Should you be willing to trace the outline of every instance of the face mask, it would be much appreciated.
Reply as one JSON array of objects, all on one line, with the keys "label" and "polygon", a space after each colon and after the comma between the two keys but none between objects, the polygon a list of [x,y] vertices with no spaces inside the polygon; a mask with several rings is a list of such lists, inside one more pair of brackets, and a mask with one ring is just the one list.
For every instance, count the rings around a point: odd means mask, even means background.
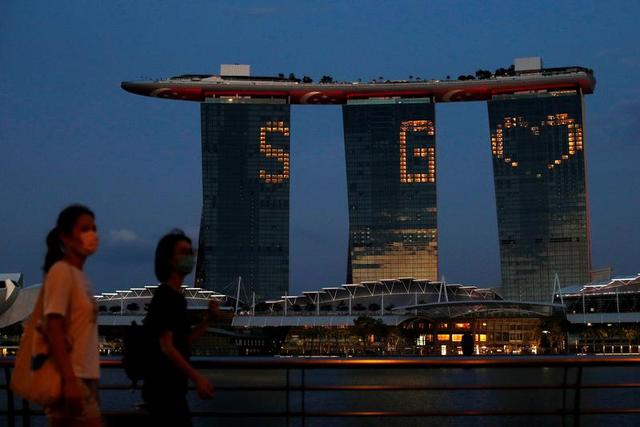
[{"label": "face mask", "polygon": [[98,248],[99,244],[99,240],[97,232],[93,231],[87,231],[80,234],[81,241],[82,245],[82,250],[85,255],[89,256],[96,252]]},{"label": "face mask", "polygon": [[190,255],[185,255],[178,258],[176,266],[176,270],[181,274],[185,276],[191,273],[193,270],[195,262],[194,256]]}]

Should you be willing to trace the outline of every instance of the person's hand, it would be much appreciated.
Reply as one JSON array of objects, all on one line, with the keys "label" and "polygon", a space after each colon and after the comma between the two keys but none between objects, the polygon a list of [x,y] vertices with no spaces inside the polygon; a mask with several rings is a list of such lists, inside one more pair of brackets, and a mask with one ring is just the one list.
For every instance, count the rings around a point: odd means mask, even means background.
[{"label": "person's hand", "polygon": [[213,386],[209,380],[203,375],[199,374],[199,375],[195,382],[196,388],[198,395],[201,399],[209,399],[213,398],[214,394],[214,390]]},{"label": "person's hand", "polygon": [[219,319],[223,316],[219,308],[219,304],[217,300],[211,299],[208,304],[208,314],[211,318],[215,319]]},{"label": "person's hand", "polygon": [[83,404],[81,392],[78,386],[77,379],[74,377],[63,381],[63,398],[64,410],[67,415],[71,417],[81,414],[83,408]]}]

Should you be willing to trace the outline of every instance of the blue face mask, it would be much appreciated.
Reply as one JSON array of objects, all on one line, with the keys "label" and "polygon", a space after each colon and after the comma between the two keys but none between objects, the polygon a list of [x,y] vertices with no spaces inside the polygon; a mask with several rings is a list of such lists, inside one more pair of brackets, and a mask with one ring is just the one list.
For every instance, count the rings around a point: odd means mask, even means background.
[{"label": "blue face mask", "polygon": [[185,276],[192,272],[195,264],[195,259],[193,255],[183,255],[177,260],[176,269],[178,272]]}]

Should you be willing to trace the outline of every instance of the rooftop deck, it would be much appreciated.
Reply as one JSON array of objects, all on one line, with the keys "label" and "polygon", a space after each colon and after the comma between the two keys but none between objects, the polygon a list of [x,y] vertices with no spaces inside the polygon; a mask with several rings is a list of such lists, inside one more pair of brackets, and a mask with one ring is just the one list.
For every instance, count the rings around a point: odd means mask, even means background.
[{"label": "rooftop deck", "polygon": [[129,81],[122,82],[121,87],[128,92],[145,96],[188,101],[203,102],[207,99],[219,98],[224,102],[234,103],[244,98],[267,98],[282,99],[291,104],[345,104],[350,101],[377,98],[427,98],[435,102],[481,101],[491,99],[493,96],[535,91],[550,91],[579,90],[585,94],[593,93],[596,81],[591,70],[579,67],[569,67],[554,69],[543,69],[536,72],[519,73],[512,76],[494,76],[490,78],[467,80],[430,80],[410,81],[402,80],[375,82],[304,83],[292,80],[276,79],[269,81],[262,79],[251,80],[244,77],[235,80],[229,77],[194,75],[179,76],[175,78],[155,80]]}]

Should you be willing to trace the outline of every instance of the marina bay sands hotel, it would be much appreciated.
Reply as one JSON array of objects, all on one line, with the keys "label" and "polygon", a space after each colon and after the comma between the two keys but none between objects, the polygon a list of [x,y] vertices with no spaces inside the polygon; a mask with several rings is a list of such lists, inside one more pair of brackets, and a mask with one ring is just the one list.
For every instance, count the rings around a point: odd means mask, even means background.
[{"label": "marina bay sands hotel", "polygon": [[254,290],[258,299],[280,298],[288,292],[289,256],[290,104],[342,104],[348,188],[349,233],[348,284],[402,277],[438,280],[438,252],[435,104],[443,102],[487,101],[490,127],[486,141],[493,160],[502,281],[501,294],[509,300],[550,302],[556,273],[562,285],[588,282],[591,268],[588,195],[586,182],[583,95],[593,93],[595,82],[592,71],[583,67],[543,68],[540,58],[519,58],[511,68],[452,80],[411,80],[359,82],[335,82],[326,76],[320,83],[293,77],[255,77],[246,65],[222,65],[220,75],[182,75],[163,80],[122,82],[122,88],[135,94],[201,103],[203,201],[196,284],[211,290],[242,277],[244,286]]}]

